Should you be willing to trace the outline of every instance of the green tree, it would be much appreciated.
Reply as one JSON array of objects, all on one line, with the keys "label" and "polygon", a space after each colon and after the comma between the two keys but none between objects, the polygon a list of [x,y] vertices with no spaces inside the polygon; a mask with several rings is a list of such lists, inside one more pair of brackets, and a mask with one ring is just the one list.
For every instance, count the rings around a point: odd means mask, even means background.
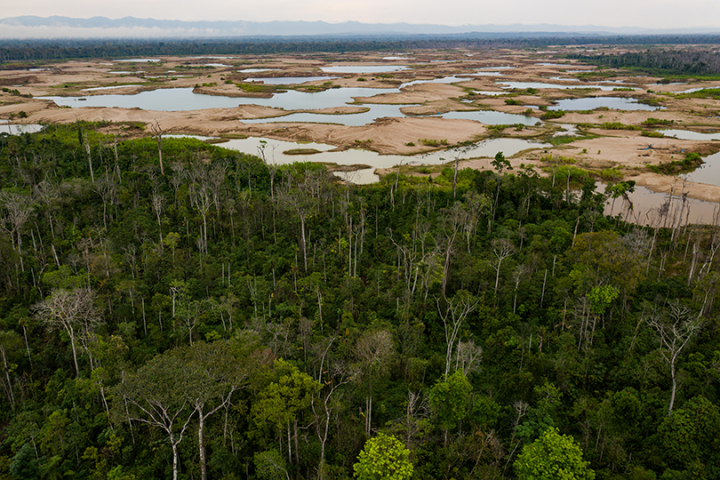
[{"label": "green tree", "polygon": [[409,458],[410,451],[395,437],[380,433],[375,437],[368,440],[358,456],[358,462],[353,467],[357,480],[407,480],[411,478],[414,470]]},{"label": "green tree", "polygon": [[666,417],[658,429],[658,436],[663,447],[664,459],[671,468],[691,469],[693,463],[703,464],[706,473],[714,471],[716,475],[720,470],[720,459],[716,458],[720,447],[720,409],[706,398],[699,396],[688,401],[686,405],[674,411],[671,416]]},{"label": "green tree", "polygon": [[33,480],[38,478],[38,463],[32,445],[29,443],[25,443],[11,460],[9,468],[11,474],[16,477],[22,480]]},{"label": "green tree", "polygon": [[467,411],[467,407],[472,389],[472,387],[463,372],[457,370],[444,381],[439,381],[430,391],[429,397],[432,408],[440,425],[444,431],[444,441],[446,446],[448,441],[448,432],[453,429],[466,417]]},{"label": "green tree", "polygon": [[278,450],[274,449],[254,454],[254,461],[256,469],[256,476],[262,480],[289,480],[290,478],[284,458]]},{"label": "green tree", "polygon": [[556,428],[548,428],[542,436],[530,445],[526,445],[514,464],[519,480],[594,480],[595,472],[588,467],[589,462],[583,460],[582,450],[571,437],[559,434]]},{"label": "green tree", "polygon": [[252,412],[256,425],[261,426],[267,422],[273,424],[281,438],[284,429],[287,429],[288,449],[288,458],[292,461],[291,426],[294,428],[295,448],[296,461],[299,462],[298,443],[298,417],[301,411],[307,408],[311,405],[313,397],[321,388],[320,383],[316,381],[293,365],[279,358],[275,363],[275,370],[279,377],[277,381],[271,383],[258,394],[258,399],[253,406]]}]

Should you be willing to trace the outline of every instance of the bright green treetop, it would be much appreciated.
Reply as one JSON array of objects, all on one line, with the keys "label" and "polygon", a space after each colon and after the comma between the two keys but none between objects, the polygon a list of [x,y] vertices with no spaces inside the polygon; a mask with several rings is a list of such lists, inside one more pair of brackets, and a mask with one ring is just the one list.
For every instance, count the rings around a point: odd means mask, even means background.
[{"label": "bright green treetop", "polygon": [[359,480],[407,480],[411,478],[413,473],[413,466],[409,459],[409,451],[397,438],[380,433],[375,437],[367,441],[363,449],[358,456],[358,462],[354,465],[355,477]]},{"label": "bright green treetop", "polygon": [[582,458],[582,451],[570,436],[559,434],[557,428],[548,428],[542,436],[531,444],[524,447],[522,452],[514,464],[519,480],[594,480],[595,472],[588,467],[589,463]]},{"label": "bright green treetop", "polygon": [[472,391],[472,387],[463,372],[459,370],[450,375],[445,381],[439,381],[430,391],[429,397],[431,405],[439,421],[443,428],[450,430],[454,429],[460,421],[464,419],[467,413],[467,407],[470,397]]}]

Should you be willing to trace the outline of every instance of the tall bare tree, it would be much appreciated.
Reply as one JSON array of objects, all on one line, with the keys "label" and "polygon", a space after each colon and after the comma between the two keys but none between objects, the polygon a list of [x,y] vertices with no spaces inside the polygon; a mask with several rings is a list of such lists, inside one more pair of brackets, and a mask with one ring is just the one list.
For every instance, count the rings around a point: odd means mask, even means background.
[{"label": "tall bare tree", "polygon": [[497,264],[493,266],[496,271],[496,278],[494,292],[497,296],[501,267],[503,260],[514,253],[515,249],[514,245],[509,240],[500,238],[502,239],[496,239],[491,242],[493,252],[497,259]]},{"label": "tall bare tree", "polygon": [[12,192],[2,191],[0,194],[0,206],[4,210],[4,214],[0,218],[0,228],[6,231],[11,238],[13,248],[17,253],[20,260],[21,270],[25,271],[22,258],[22,229],[32,213],[32,197],[28,195],[24,195]]},{"label": "tall bare tree", "polygon": [[37,316],[53,330],[64,330],[70,338],[76,375],[80,376],[76,343],[79,339],[82,342],[90,336],[95,326],[101,322],[102,318],[101,312],[95,306],[95,293],[87,288],[76,288],[74,289],[56,289],[43,301],[35,305]]},{"label": "tall bare tree", "polygon": [[159,158],[159,162],[161,174],[164,176],[164,168],[162,154],[163,136],[164,132],[157,120],[155,120],[155,124],[151,123],[150,126],[152,137],[156,140],[158,148]]},{"label": "tall bare tree", "polygon": [[677,388],[677,376],[676,367],[679,357],[686,346],[699,331],[702,325],[701,317],[695,314],[687,307],[677,302],[672,302],[666,310],[653,310],[646,319],[647,323],[656,331],[660,344],[660,352],[663,359],[670,368],[672,387],[668,415],[672,414]]},{"label": "tall bare tree", "polygon": [[478,298],[466,291],[458,291],[455,296],[450,299],[444,298],[442,302],[440,298],[436,298],[437,309],[442,320],[445,334],[446,342],[445,379],[449,375],[453,360],[453,355],[459,340],[460,330],[467,316],[477,308],[480,302],[480,298]]}]

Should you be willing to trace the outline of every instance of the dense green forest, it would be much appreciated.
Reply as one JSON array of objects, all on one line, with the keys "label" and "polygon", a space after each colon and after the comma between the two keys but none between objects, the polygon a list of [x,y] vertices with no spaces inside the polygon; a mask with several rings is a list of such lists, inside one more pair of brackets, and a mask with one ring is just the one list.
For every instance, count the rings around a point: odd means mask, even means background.
[{"label": "dense green forest", "polygon": [[628,68],[637,69],[657,74],[686,76],[697,75],[704,76],[720,74],[720,53],[714,49],[690,47],[677,49],[651,48],[617,54],[593,55],[571,55],[567,57],[577,59],[590,63],[612,68]]},{"label": "dense green forest", "polygon": [[[715,303],[719,277],[714,258],[720,244],[718,226],[685,226],[682,211],[668,207],[658,228],[636,226],[602,215],[607,196],[596,192],[593,180],[574,185],[561,171],[543,178],[530,168],[512,169],[500,153],[489,171],[447,169],[437,178],[390,175],[374,186],[346,186],[319,164],[267,165],[257,158],[191,139],[142,138],[141,126],[78,123],[20,136],[0,135],[0,334],[0,479],[288,479],[441,479],[560,478],[559,465],[570,479],[720,479],[720,344]],[[109,131],[136,135],[123,140]]]},{"label": "dense green forest", "polygon": [[159,40],[135,39],[84,39],[20,40],[6,39],[0,40],[0,64],[11,62],[50,62],[68,59],[86,59],[136,57],[166,55],[231,55],[254,54],[307,53],[325,52],[330,53],[380,51],[390,52],[423,49],[452,49],[545,48],[552,45],[656,45],[719,44],[719,35],[701,34],[654,35],[579,35],[535,32],[521,33],[492,33],[472,32],[467,34],[429,35],[375,35],[334,37],[330,36],[221,38],[215,39],[165,39]]}]

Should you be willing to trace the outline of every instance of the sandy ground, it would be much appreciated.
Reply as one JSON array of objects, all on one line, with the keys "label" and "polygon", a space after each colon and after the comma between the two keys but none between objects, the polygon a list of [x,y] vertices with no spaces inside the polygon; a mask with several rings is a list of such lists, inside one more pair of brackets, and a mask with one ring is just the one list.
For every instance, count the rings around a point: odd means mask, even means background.
[{"label": "sandy ground", "polygon": [[[420,51],[389,53],[367,52],[363,53],[260,56],[251,55],[216,58],[162,57],[161,62],[131,63],[108,60],[63,62],[45,65],[0,66],[0,85],[27,97],[18,96],[12,91],[0,92],[0,118],[29,123],[69,123],[78,120],[124,122],[159,122],[166,133],[186,133],[210,136],[234,134],[326,143],[345,148],[362,144],[382,154],[412,154],[432,150],[427,147],[406,145],[421,138],[447,139],[449,144],[482,139],[489,135],[486,126],[478,122],[437,118],[385,118],[368,125],[356,127],[327,124],[274,123],[270,124],[243,124],[241,120],[283,116],[291,111],[246,104],[254,97],[267,97],[273,93],[248,93],[225,81],[239,82],[249,78],[287,76],[337,76],[342,78],[314,81],[305,86],[322,87],[327,80],[334,86],[377,89],[396,88],[405,82],[459,75],[462,79],[456,84],[428,83],[411,85],[396,93],[357,98],[356,103],[403,104],[402,112],[407,115],[424,115],[464,110],[489,109],[516,114],[526,113],[530,107],[534,117],[541,116],[540,106],[548,106],[558,99],[588,96],[606,96],[654,98],[667,108],[659,111],[630,111],[598,110],[588,113],[572,112],[541,127],[526,128],[519,132],[506,128],[503,136],[536,137],[561,124],[596,124],[615,122],[638,126],[649,117],[674,121],[672,128],[690,128],[697,131],[720,129],[720,101],[705,99],[679,99],[647,92],[678,92],[691,88],[718,86],[716,82],[694,82],[675,85],[651,85],[660,78],[623,75],[619,87],[632,86],[640,89],[633,92],[612,92],[541,89],[536,93],[501,90],[496,81],[538,82],[581,86],[583,82],[550,78],[571,79],[574,74],[565,70],[593,71],[591,67],[554,56],[584,50],[576,47],[556,47],[550,53],[518,52],[507,49],[488,51]],[[647,165],[681,159],[685,150],[708,154],[720,150],[720,142],[714,143],[642,137],[639,131],[591,129],[587,132],[599,136],[539,151],[522,152],[510,160],[518,167],[521,163],[542,165],[541,157],[549,155],[573,157],[579,166],[590,169],[618,168],[630,179],[655,191],[669,192],[677,178],[647,171]],[[111,94],[130,95],[157,88],[192,88],[198,93],[236,97],[239,105],[235,108],[172,112],[111,108],[62,108],[51,103],[26,96],[79,96]],[[319,66],[412,65],[410,70],[385,73],[322,73]],[[720,187],[696,183],[689,186],[690,197],[720,203]],[[357,113],[366,109],[361,105],[340,106],[311,112],[330,114]],[[516,68],[499,70],[498,76],[462,76],[498,66],[510,66]],[[488,168],[488,159],[475,159],[463,163],[472,168]],[[473,91],[503,91],[503,96],[473,95]],[[129,85],[107,90],[86,91],[89,87]],[[239,73],[246,68],[266,68],[274,71]],[[17,120],[21,111],[28,115],[26,119]],[[507,105],[509,97],[520,105]],[[536,65],[539,63],[556,63],[561,65]],[[212,67],[208,63],[228,65]]]}]

